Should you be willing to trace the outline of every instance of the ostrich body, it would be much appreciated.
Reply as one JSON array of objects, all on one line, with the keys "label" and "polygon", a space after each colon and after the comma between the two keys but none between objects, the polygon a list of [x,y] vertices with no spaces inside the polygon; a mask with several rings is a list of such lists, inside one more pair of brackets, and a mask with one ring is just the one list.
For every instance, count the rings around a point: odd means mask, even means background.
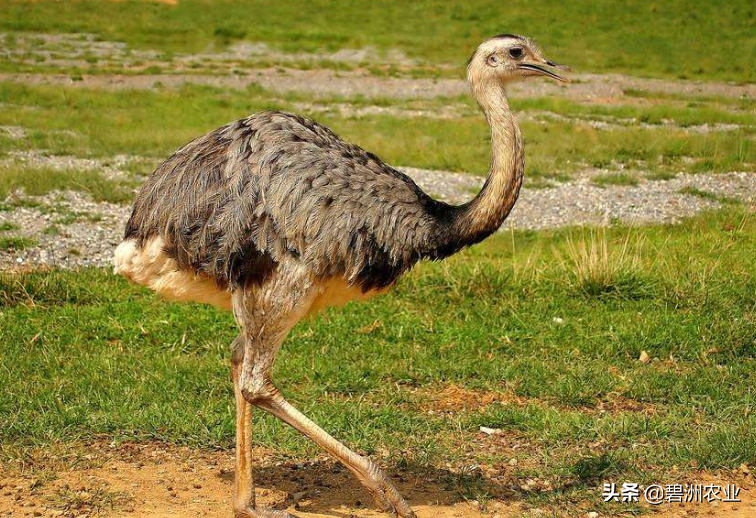
[{"label": "ostrich body", "polygon": [[467,72],[470,86],[490,125],[493,147],[490,173],[479,195],[464,205],[452,206],[428,197],[411,179],[359,147],[343,141],[329,129],[307,118],[276,111],[259,113],[217,129],[185,145],[155,170],[138,193],[123,241],[115,251],[115,271],[172,299],[204,302],[232,310],[240,330],[231,350],[237,414],[234,516],[268,518],[287,513],[256,507],[251,467],[251,418],[254,405],[289,423],[346,465],[375,497],[379,507],[406,517],[414,517],[413,511],[376,464],[348,449],[289,404],[272,382],[271,369],[280,346],[293,326],[302,318],[325,307],[365,298],[388,290],[404,272],[423,259],[439,260],[485,238],[498,229],[513,207],[523,179],[524,157],[520,131],[505,98],[505,84],[519,77],[548,76],[561,80],[531,41],[521,36],[500,35],[482,43],[470,59]]}]

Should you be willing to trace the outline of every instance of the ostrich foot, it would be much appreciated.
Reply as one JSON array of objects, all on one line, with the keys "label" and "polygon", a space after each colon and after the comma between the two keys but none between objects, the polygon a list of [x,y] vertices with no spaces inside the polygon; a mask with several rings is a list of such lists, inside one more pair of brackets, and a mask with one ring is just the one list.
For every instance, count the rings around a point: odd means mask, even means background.
[{"label": "ostrich foot", "polygon": [[383,482],[377,489],[370,488],[378,508],[383,511],[402,518],[417,518],[413,510],[399,493],[394,486],[387,482]]},{"label": "ostrich foot", "polygon": [[257,508],[242,510],[236,510],[234,514],[234,518],[298,518],[297,516],[285,511],[272,509],[264,507],[257,507]]}]

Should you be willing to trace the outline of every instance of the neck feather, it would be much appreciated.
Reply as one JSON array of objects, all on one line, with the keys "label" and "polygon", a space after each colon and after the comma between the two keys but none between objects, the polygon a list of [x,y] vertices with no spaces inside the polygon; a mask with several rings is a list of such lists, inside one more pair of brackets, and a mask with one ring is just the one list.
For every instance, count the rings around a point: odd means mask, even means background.
[{"label": "neck feather", "polygon": [[490,84],[478,87],[473,83],[472,90],[485,115],[491,131],[492,147],[492,160],[488,176],[481,191],[473,200],[456,208],[449,235],[460,244],[459,248],[479,242],[499,228],[511,211],[517,199],[522,182],[524,169],[524,153],[520,131],[515,118],[511,111],[502,86],[498,84]]}]

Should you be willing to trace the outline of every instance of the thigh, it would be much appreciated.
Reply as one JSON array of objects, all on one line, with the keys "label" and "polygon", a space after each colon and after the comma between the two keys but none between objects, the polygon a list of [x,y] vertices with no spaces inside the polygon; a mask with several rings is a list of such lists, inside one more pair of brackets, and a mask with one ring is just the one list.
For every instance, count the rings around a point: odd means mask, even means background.
[{"label": "thigh", "polygon": [[281,345],[291,329],[306,315],[322,288],[306,267],[297,262],[292,261],[287,263],[279,263],[276,267],[274,274],[261,285],[235,289],[232,295],[233,312],[240,329],[239,343],[235,357],[241,361],[241,384],[243,392],[252,393],[261,389],[269,380],[269,373]]}]

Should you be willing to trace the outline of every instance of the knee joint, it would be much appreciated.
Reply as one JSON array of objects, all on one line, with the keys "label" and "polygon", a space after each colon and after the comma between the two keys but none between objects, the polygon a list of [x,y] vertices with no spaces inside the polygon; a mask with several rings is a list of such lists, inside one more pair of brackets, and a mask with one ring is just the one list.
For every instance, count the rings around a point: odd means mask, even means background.
[{"label": "knee joint", "polygon": [[241,393],[245,400],[249,403],[255,405],[269,401],[277,391],[269,380],[262,380],[252,379],[250,380],[242,380]]}]

